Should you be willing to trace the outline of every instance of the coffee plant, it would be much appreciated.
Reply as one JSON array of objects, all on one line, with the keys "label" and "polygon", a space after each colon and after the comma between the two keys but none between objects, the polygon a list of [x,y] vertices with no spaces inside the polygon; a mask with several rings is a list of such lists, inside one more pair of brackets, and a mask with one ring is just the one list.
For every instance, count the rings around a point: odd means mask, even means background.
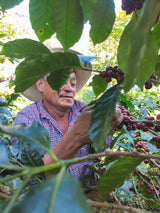
[{"label": "coffee plant", "polygon": [[[94,101],[89,104],[95,104],[92,112],[89,130],[89,134],[92,141],[91,154],[78,159],[60,160],[53,154],[49,139],[49,134],[40,124],[35,122],[29,126],[22,124],[16,126],[12,125],[14,118],[10,111],[10,107],[16,97],[42,77],[50,72],[48,81],[52,88],[58,91],[68,78],[72,68],[81,68],[79,58],[85,65],[95,57],[80,56],[66,51],[80,40],[84,22],[89,21],[90,25],[90,37],[94,46],[103,42],[109,37],[116,19],[114,0],[77,0],[73,1],[67,0],[46,0],[29,0],[29,8],[31,25],[37,36],[37,41],[27,38],[14,40],[0,43],[2,47],[0,55],[9,59],[12,63],[19,60],[10,86],[14,88],[14,93],[8,96],[8,100],[0,97],[0,212],[6,213],[37,212],[43,213],[60,212],[117,212],[160,212],[160,206],[160,104],[160,95],[159,91],[160,77],[160,57],[159,53],[160,43],[160,22],[159,18],[160,10],[160,0],[122,0],[122,9],[131,17],[124,29],[120,39],[117,51],[117,64],[107,64],[105,70],[97,70],[93,68],[94,77],[91,84],[96,97]],[[92,171],[92,175],[81,180],[77,179],[66,172],[66,168],[72,164],[94,160],[93,166],[88,166]],[[64,53],[60,52],[53,53],[42,43],[55,34],[60,42],[64,49]],[[112,129],[112,118],[117,104],[124,115],[124,122],[116,129]],[[23,0],[10,1],[0,0],[0,6],[3,13],[22,2]],[[45,152],[49,153],[56,162],[50,165],[43,166],[42,158]],[[103,150],[107,136],[113,139],[109,149]],[[21,143],[14,145],[10,145],[10,137],[18,137]],[[45,179],[44,173],[48,171],[54,175],[48,179]],[[0,84],[5,81],[2,77]],[[87,72],[88,68],[82,68]]]}]

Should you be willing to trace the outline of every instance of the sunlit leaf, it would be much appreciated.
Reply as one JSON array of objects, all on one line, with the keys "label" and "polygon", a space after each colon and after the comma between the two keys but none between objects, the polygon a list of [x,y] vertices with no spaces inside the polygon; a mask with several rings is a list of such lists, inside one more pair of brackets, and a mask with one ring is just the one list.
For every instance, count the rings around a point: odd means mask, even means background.
[{"label": "sunlit leaf", "polygon": [[101,151],[102,151],[103,148],[106,142],[106,138],[109,137],[110,134],[112,129],[112,116],[114,115],[115,111],[116,104],[119,98],[120,92],[120,85],[116,84],[118,85],[116,85],[108,90],[97,100],[93,109],[92,110],[91,118],[90,122],[89,133],[90,138],[92,141],[96,152]]},{"label": "sunlit leaf", "polygon": [[136,83],[143,91],[143,87],[146,81],[149,79],[153,72],[155,68],[157,62],[158,56],[158,48],[157,43],[154,38],[152,34],[150,34],[147,42],[146,43],[146,47],[144,53],[144,55],[141,61],[141,63],[139,67],[140,72],[137,73],[136,79]]},{"label": "sunlit leaf", "polygon": [[103,78],[99,75],[94,75],[93,79],[92,77],[92,83],[91,81],[90,86],[92,86],[94,93],[96,97],[105,91],[107,85],[106,81],[107,80]]},{"label": "sunlit leaf", "polygon": [[54,90],[57,90],[59,92],[61,88],[64,84],[66,84],[67,79],[68,81],[69,76],[73,71],[73,69],[71,68],[63,68],[65,69],[56,70],[50,74],[50,75],[47,79],[48,83],[51,85],[53,85]]},{"label": "sunlit leaf", "polygon": [[51,37],[55,32],[53,29],[52,24],[52,18],[51,20],[52,12],[52,0],[30,0],[29,8],[30,12],[30,19],[32,26],[37,36],[41,42],[42,42]]},{"label": "sunlit leaf", "polygon": [[119,66],[122,71],[122,72],[126,73],[127,71],[127,60],[131,45],[131,36],[133,32],[136,22],[138,17],[133,14],[133,15],[130,21],[127,26],[126,26],[120,39],[119,45],[118,47],[118,51],[117,55],[118,63]]},{"label": "sunlit leaf", "polygon": [[[70,71],[66,77],[66,75],[62,75],[61,71],[70,69],[75,68],[81,68],[79,60],[76,54],[65,52],[66,53],[59,52],[43,55],[40,57],[36,59],[30,60],[26,60],[24,61],[16,67],[16,71],[15,72],[16,76],[15,83],[16,87],[15,88],[15,92],[22,92],[31,86],[37,81],[45,75],[52,72],[58,77],[59,77],[59,81],[61,79],[63,80],[59,82],[56,80],[56,89],[53,81],[52,84],[50,84],[52,88],[58,90],[62,87],[63,83],[67,80],[69,76]],[[51,76],[49,79],[53,76],[51,74]]]},{"label": "sunlit leaf", "polygon": [[155,24],[156,19],[159,12],[160,2],[159,0],[152,1],[148,0],[146,0],[142,11],[139,17],[137,22],[133,33],[131,37],[131,46],[127,62],[127,72],[125,76],[124,87],[125,92],[129,91],[134,85],[136,81],[136,77],[139,72],[141,72],[140,67],[142,61],[144,56],[147,44],[147,41],[151,31],[151,27]]},{"label": "sunlit leaf", "polygon": [[3,11],[7,9],[9,9],[17,5],[23,1],[24,0],[13,0],[15,1],[11,0],[1,0],[0,3],[0,7],[2,8],[2,12]]},{"label": "sunlit leaf", "polygon": [[99,0],[86,0],[88,1],[84,0],[80,0],[80,4],[82,8],[84,17],[84,23],[88,20],[89,20],[92,14],[95,3]]},{"label": "sunlit leaf", "polygon": [[158,21],[158,23],[153,27],[153,31],[152,31],[156,39],[157,43],[160,49],[160,35],[159,37],[160,33],[160,21]]},{"label": "sunlit leaf", "polygon": [[94,6],[94,8],[92,12],[92,16],[90,19],[91,28],[90,32],[90,36],[92,40],[94,45],[95,45],[98,43],[103,42],[106,38],[107,40],[108,35],[111,33],[113,25],[115,21],[115,8],[113,0],[98,0]]},{"label": "sunlit leaf", "polygon": [[19,59],[24,58],[29,58],[33,59],[33,57],[38,57],[45,53],[50,53],[49,49],[46,46],[39,42],[31,39],[16,39],[16,40],[5,43],[3,47],[1,53],[0,51],[0,55],[3,55],[14,58],[14,57]]},{"label": "sunlit leaf", "polygon": [[59,40],[63,47],[65,51],[74,45],[80,38],[82,33],[83,25],[83,16],[82,9],[80,5],[78,0],[73,0],[75,1],[69,0],[60,0],[62,1],[57,0],[53,0],[52,13],[52,18],[53,28],[56,32],[57,39]]}]

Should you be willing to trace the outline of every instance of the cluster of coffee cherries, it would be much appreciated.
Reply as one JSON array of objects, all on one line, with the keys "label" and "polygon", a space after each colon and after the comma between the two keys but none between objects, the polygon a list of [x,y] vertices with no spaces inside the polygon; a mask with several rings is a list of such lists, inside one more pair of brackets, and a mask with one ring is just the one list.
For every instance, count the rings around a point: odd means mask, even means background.
[{"label": "cluster of coffee cherries", "polygon": [[140,137],[140,135],[138,132],[135,136],[135,138],[134,142],[135,146],[134,147],[136,148],[137,152],[141,152],[139,153],[146,152],[150,152],[150,150],[148,146],[147,147],[146,142],[142,141],[139,141]]},{"label": "cluster of coffee cherries", "polygon": [[14,78],[15,77],[11,76],[6,78],[2,77],[0,79],[0,83],[7,81],[13,80]]},{"label": "cluster of coffee cherries", "polygon": [[134,11],[136,10],[140,10],[143,6],[143,4],[144,0],[122,0],[122,7],[121,5],[122,10],[126,11],[126,15],[130,14]]},{"label": "cluster of coffee cherries", "polygon": [[108,66],[107,65],[106,70],[100,72],[100,76],[103,78],[106,78],[106,82],[108,82],[108,83],[112,81],[112,78],[117,80],[117,83],[121,83],[124,79],[124,74],[121,70],[116,64],[114,67],[110,66]]},{"label": "cluster of coffee cherries", "polygon": [[149,177],[145,180],[148,180],[144,182],[142,181],[140,182],[140,186],[143,186],[145,184],[147,188],[147,192],[148,194],[152,194],[155,190],[156,188],[157,192],[157,196],[160,197],[160,189],[159,185],[155,185],[153,186],[147,182],[151,180]]},{"label": "cluster of coffee cherries", "polygon": [[[156,192],[156,196],[160,198],[160,186],[157,184],[152,185],[150,182],[151,182],[151,178],[149,176],[147,177],[140,182],[139,185],[142,187],[146,186],[147,188],[147,193],[150,194],[154,194],[152,193]],[[139,172],[135,171],[132,173],[132,177],[133,175],[134,177],[138,175]],[[156,174],[156,179],[159,178],[160,178],[160,174],[158,171]]]},{"label": "cluster of coffee cherries", "polygon": [[157,80],[157,76],[155,74],[151,74],[153,75],[145,82],[145,89],[151,89],[153,85],[153,81],[156,80]]},{"label": "cluster of coffee cherries", "polygon": [[[155,118],[152,116],[147,116],[146,115],[145,120],[141,121],[135,120],[137,119],[133,116],[131,116],[129,111],[124,108],[126,107],[122,106],[119,106],[119,109],[120,107],[122,114],[123,112],[124,119],[123,121],[118,128],[119,129],[121,129],[125,124],[127,131],[136,130],[136,129],[141,130],[143,130],[145,132],[151,130],[156,132],[160,132],[160,115],[159,113],[156,117],[156,121]],[[160,148],[160,136],[155,136],[151,139],[156,143],[157,148]],[[137,147],[138,149],[138,145],[137,143]]]}]

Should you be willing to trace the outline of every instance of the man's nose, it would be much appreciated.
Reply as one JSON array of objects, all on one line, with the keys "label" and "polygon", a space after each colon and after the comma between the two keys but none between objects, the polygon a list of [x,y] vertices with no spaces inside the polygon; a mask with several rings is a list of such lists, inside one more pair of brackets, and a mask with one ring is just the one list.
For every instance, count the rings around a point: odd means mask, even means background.
[{"label": "man's nose", "polygon": [[68,92],[72,92],[73,90],[73,88],[70,81],[66,81],[68,82],[64,85],[63,85],[62,89]]}]

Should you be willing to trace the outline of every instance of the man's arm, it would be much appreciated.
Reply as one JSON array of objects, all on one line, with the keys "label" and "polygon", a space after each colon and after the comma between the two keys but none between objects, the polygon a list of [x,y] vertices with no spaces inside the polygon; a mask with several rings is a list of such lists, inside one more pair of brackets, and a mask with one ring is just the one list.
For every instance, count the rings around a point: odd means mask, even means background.
[{"label": "man's arm", "polygon": [[[56,156],[57,158],[62,159],[69,159],[74,158],[81,147],[87,144],[90,144],[91,142],[88,131],[89,127],[89,121],[91,117],[91,113],[93,106],[90,106],[85,108],[72,127],[67,131],[63,137],[58,143],[54,149],[53,147],[53,152]],[[114,128],[120,125],[120,124],[123,120],[123,115],[120,110],[117,106],[116,111],[116,112],[112,119],[113,124],[113,128]],[[50,156],[49,154],[46,154],[43,159],[43,161],[45,165],[49,164],[54,163],[54,161]]]}]

